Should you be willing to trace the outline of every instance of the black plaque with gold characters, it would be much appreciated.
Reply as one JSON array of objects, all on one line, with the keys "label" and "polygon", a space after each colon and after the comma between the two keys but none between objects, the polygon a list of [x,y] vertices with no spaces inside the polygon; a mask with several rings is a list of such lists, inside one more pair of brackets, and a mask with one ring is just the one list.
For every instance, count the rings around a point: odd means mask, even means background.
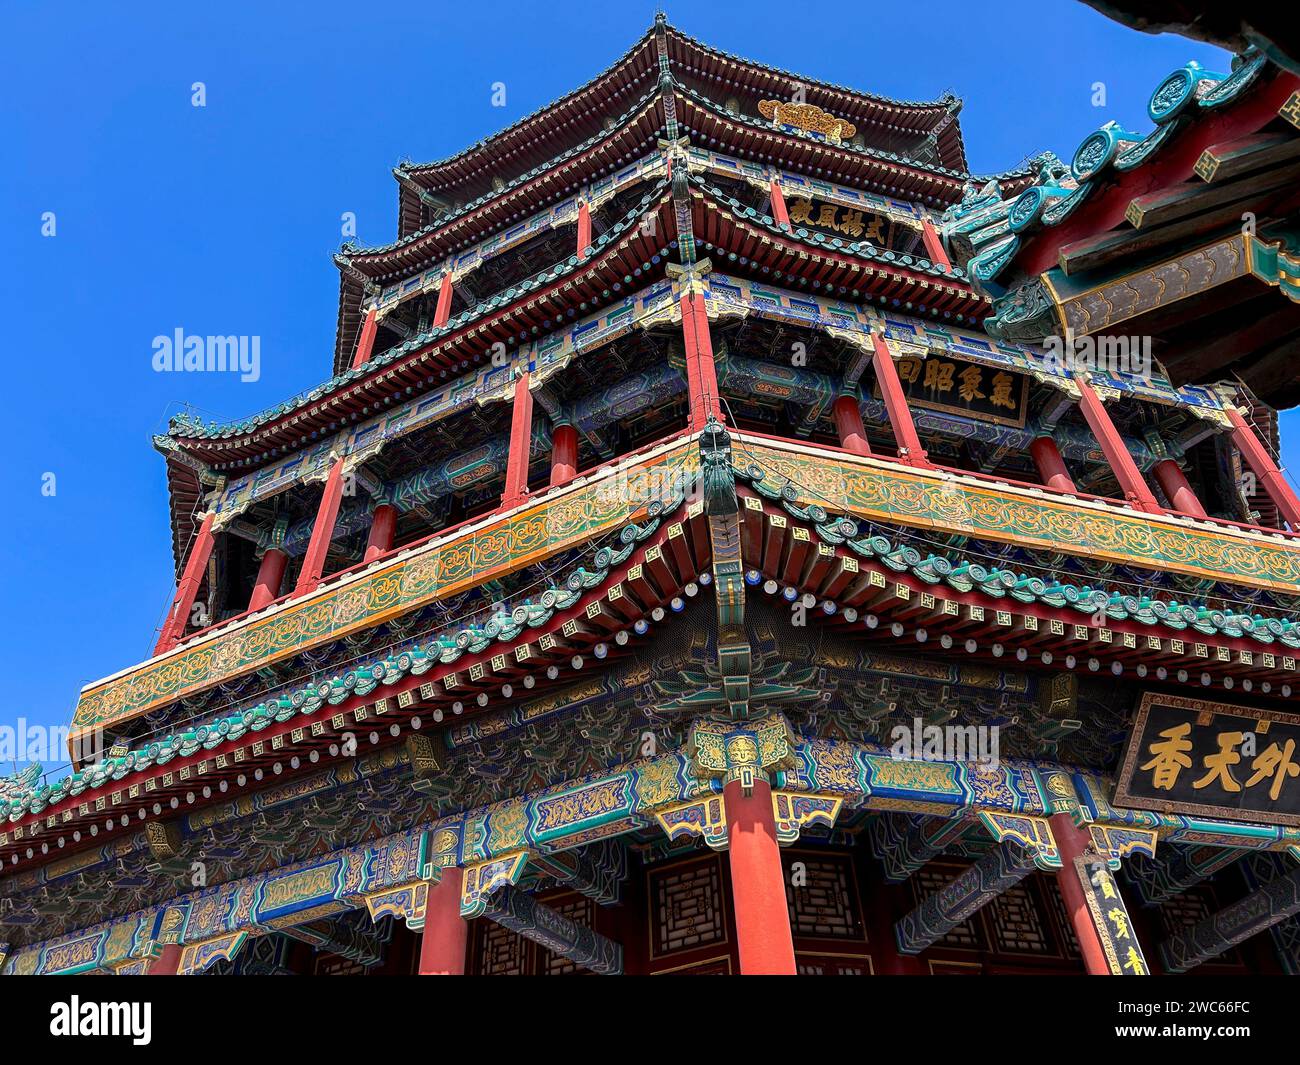
[{"label": "black plaque with gold characters", "polygon": [[1181,813],[1273,824],[1300,825],[1300,716],[1216,702],[1146,692],[1141,700],[1119,774],[1113,801],[1115,806],[1157,810],[1174,809]]},{"label": "black plaque with gold characters", "polygon": [[860,209],[806,198],[795,198],[789,205],[789,217],[792,225],[839,236],[854,242],[865,241],[875,244],[889,246],[888,233],[890,224],[888,219]]},{"label": "black plaque with gold characters", "polygon": [[1104,862],[1090,861],[1080,856],[1074,859],[1074,866],[1112,975],[1151,975],[1130,918],[1113,876]]},{"label": "black plaque with gold characters", "polygon": [[1028,378],[1012,371],[952,359],[936,355],[931,355],[924,359],[905,357],[897,361],[898,374],[909,405],[975,417],[981,420],[1021,428],[1025,425]]}]

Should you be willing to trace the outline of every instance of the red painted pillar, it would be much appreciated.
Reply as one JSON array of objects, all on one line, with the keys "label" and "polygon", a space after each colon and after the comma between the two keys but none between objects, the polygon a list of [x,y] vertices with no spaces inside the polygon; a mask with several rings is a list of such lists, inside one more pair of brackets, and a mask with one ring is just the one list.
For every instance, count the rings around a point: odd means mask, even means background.
[{"label": "red painted pillar", "polygon": [[893,359],[883,338],[878,334],[873,334],[874,353],[873,365],[893,432],[900,461],[917,466],[930,466],[927,454],[922,445]]},{"label": "red painted pillar", "polygon": [[871,454],[857,398],[853,395],[845,394],[838,396],[832,407],[832,411],[841,447],[855,454],[865,456]]},{"label": "red painted pillar", "polygon": [[688,428],[693,431],[703,430],[711,413],[720,423],[724,421],[721,411],[717,379],[709,324],[703,296],[687,290],[681,297],[682,320],[687,374],[689,411]]},{"label": "red painted pillar", "polygon": [[729,860],[741,974],[747,975],[794,975],[796,971],[783,868],[777,842],[770,787],[767,782],[756,780],[750,796],[745,797],[740,780],[725,785],[724,799],[729,835]]},{"label": "red painted pillar", "polygon": [[1206,518],[1207,514],[1176,460],[1167,458],[1157,463],[1153,469],[1154,476],[1174,510],[1200,518]]},{"label": "red painted pillar", "polygon": [[362,366],[369,360],[377,330],[377,309],[372,307],[367,313],[360,335],[356,351],[351,366],[352,370]]},{"label": "red painted pillar", "polygon": [[459,867],[443,868],[439,882],[429,885],[420,949],[419,975],[464,975],[466,963],[468,923],[461,917],[460,910],[463,870]]},{"label": "red painted pillar", "polygon": [[152,959],[147,968],[144,975],[178,975],[182,951],[182,946],[178,944],[166,944],[162,949],[159,955]]},{"label": "red painted pillar", "polygon": [[320,584],[341,501],[343,488],[343,457],[338,457],[332,465],[324,489],[309,543],[293,595],[302,595],[312,591]]},{"label": "red painted pillar", "polygon": [[203,517],[194,540],[171,606],[154,650],[154,656],[164,653],[178,642],[185,630],[206,568],[215,546],[215,535],[213,531],[215,512],[208,512]]},{"label": "red painted pillar", "polygon": [[1090,842],[1088,834],[1076,826],[1068,813],[1057,813],[1050,818],[1051,829],[1062,861],[1062,867],[1055,874],[1062,899],[1079,943],[1086,970],[1089,975],[1110,975],[1103,947],[1092,920],[1084,892],[1074,865],[1074,859],[1086,851]]},{"label": "red painted pillar", "polygon": [[437,328],[444,326],[449,319],[452,301],[453,289],[451,272],[449,271],[444,274],[440,285],[433,326]]},{"label": "red painted pillar", "polygon": [[931,262],[951,270],[951,262],[942,244],[942,240],[929,219],[925,217],[922,221],[922,230],[923,242]]},{"label": "red painted pillar", "polygon": [[1042,435],[1035,438],[1030,444],[1029,451],[1044,485],[1057,491],[1073,493],[1077,492],[1077,488],[1053,439],[1047,435]]},{"label": "red painted pillar", "polygon": [[1232,425],[1232,440],[1267,494],[1277,507],[1283,519],[1293,531],[1300,531],[1300,499],[1285,479],[1250,424],[1235,407],[1228,405],[1226,409]]},{"label": "red painted pillar", "polygon": [[527,497],[531,439],[533,398],[529,388],[529,373],[525,372],[516,381],[512,413],[511,430],[504,491],[501,503],[502,510],[521,504]]},{"label": "red painted pillar", "polygon": [[770,183],[771,214],[774,221],[778,226],[790,226],[788,210],[779,181],[773,177]]},{"label": "red painted pillar", "polygon": [[387,553],[392,549],[398,512],[396,508],[389,504],[380,504],[372,511],[372,522],[363,559],[367,563]]},{"label": "red painted pillar", "polygon": [[550,487],[557,487],[566,484],[576,476],[578,453],[578,438],[576,429],[572,425],[563,424],[555,426],[552,435],[552,460],[550,480]]},{"label": "red painted pillar", "polygon": [[579,202],[577,229],[577,248],[576,255],[581,260],[587,257],[592,240],[592,228],[589,204],[584,200]]},{"label": "red painted pillar", "polygon": [[288,559],[287,553],[277,548],[267,548],[263,555],[248,606],[249,611],[262,609],[279,597]]},{"label": "red painted pillar", "polygon": [[1128,450],[1102,402],[1090,383],[1076,376],[1075,381],[1081,391],[1080,407],[1110,466],[1114,472],[1127,502],[1141,510],[1158,514],[1161,509]]}]

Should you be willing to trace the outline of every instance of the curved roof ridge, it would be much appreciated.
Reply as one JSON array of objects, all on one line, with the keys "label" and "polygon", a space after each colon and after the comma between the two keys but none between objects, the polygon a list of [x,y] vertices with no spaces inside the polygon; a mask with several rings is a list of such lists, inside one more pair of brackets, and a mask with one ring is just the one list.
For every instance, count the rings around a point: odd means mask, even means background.
[{"label": "curved roof ridge", "polygon": [[797,241],[802,244],[848,255],[856,255],[906,269],[961,283],[970,284],[965,271],[957,267],[945,268],[922,255],[898,253],[875,246],[868,241],[847,241],[795,226],[783,230],[770,216],[748,207],[710,183],[701,175],[691,174],[689,180],[737,217],[747,222],[761,225],[777,236]]},{"label": "curved roof ridge", "polygon": [[633,59],[640,50],[652,42],[655,28],[651,26],[625,53],[587,82],[557,99],[537,109],[503,129],[486,137],[447,157],[429,162],[402,164],[401,169],[408,173],[428,171],[451,165],[484,148],[492,141],[517,133],[525,126],[557,108],[564,106],[596,86]]},{"label": "curved roof ridge", "polygon": [[[817,141],[826,147],[910,167],[922,172],[955,180],[968,180],[971,176],[967,172],[954,170],[934,164],[921,162],[884,149],[860,146],[847,142],[835,143],[828,141]],[[774,133],[794,137],[799,135],[767,122],[727,108],[683,84],[674,77],[673,81],[675,88],[695,102],[709,110],[768,133]]]},{"label": "curved roof ridge", "polygon": [[[601,257],[593,255],[583,259],[573,255],[491,296],[451,319],[448,323],[412,337],[373,357],[363,366],[336,374],[322,383],[303,390],[279,404],[242,419],[205,425],[182,412],[172,417],[166,434],[154,437],[155,447],[162,451],[169,440],[209,440],[250,433],[312,401],[326,397],[343,385],[363,378],[409,354],[463,329],[485,314],[526,298],[543,280],[554,281],[575,270],[599,265]],[[624,236],[649,207],[669,194],[669,179],[661,178],[649,189],[636,206],[593,241],[593,248],[602,250]]]},{"label": "curved roof ridge", "polygon": [[689,45],[727,61],[748,66],[766,73],[825,90],[839,93],[873,103],[922,111],[931,110],[950,111],[954,105],[961,106],[963,100],[950,92],[932,101],[908,101],[840,85],[768,65],[752,59],[730,53],[707,44],[665,21],[666,31]]},{"label": "curved roof ridge", "polygon": [[[172,760],[223,745],[272,722],[310,716],[323,706],[336,705],[352,695],[362,696],[410,676],[420,676],[435,667],[453,665],[467,654],[477,654],[497,643],[512,645],[529,629],[545,624],[598,588],[639,548],[658,539],[658,533],[686,500],[680,488],[666,498],[649,498],[644,521],[628,520],[612,532],[607,543],[590,551],[590,569],[580,561],[574,563],[567,579],[557,581],[540,594],[519,596],[510,606],[489,607],[458,628],[454,620],[423,638],[408,638],[366,654],[367,663],[334,673],[328,680],[301,685],[286,683],[258,703],[234,699],[235,709],[219,711],[198,721],[177,723],[158,738],[147,737],[119,756],[105,750],[97,760],[55,781],[42,783],[37,764],[12,777],[0,777],[0,823],[43,812],[47,807]],[[584,553],[596,542],[595,537],[582,545]]]},{"label": "curved roof ridge", "polygon": [[408,247],[413,243],[457,222],[496,199],[506,196],[569,159],[588,151],[602,141],[613,137],[625,129],[631,117],[644,111],[646,105],[659,98],[661,91],[657,85],[645,93],[620,115],[613,127],[605,129],[511,180],[501,190],[491,190],[440,219],[387,244],[363,248],[348,242],[334,258],[339,266],[351,261],[352,256],[377,256]]}]

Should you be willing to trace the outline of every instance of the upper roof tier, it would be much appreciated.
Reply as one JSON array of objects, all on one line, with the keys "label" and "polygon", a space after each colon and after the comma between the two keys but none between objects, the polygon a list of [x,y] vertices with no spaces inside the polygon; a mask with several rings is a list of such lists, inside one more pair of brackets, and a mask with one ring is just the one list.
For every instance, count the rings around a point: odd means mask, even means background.
[{"label": "upper roof tier", "polygon": [[665,68],[677,78],[720,104],[733,97],[787,101],[796,98],[836,116],[854,128],[861,144],[959,173],[966,171],[965,153],[958,118],[962,102],[950,93],[933,102],[900,101],[837,86],[730,55],[707,46],[671,26],[659,14],[654,25],[618,61],[587,84],[502,131],[446,159],[424,163],[404,163],[395,171],[401,186],[399,232],[404,236],[426,224],[421,202],[449,207],[469,202],[599,134],[611,121],[652,90]]}]

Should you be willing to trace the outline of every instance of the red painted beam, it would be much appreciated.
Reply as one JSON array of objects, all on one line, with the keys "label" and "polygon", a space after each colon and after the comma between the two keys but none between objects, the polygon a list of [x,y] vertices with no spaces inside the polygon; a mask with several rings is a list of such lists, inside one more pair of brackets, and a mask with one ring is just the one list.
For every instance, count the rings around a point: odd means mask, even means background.
[{"label": "red painted beam", "polygon": [[724,802],[728,828],[728,849],[740,971],[744,975],[795,975],[796,968],[782,862],[777,841],[770,786],[766,781],[755,780],[751,795],[746,796],[738,779],[725,784]]},{"label": "red painted beam", "polygon": [[446,325],[449,320],[453,293],[453,286],[451,273],[449,271],[444,274],[440,284],[433,325],[436,329]]},{"label": "red painted beam", "polygon": [[770,183],[770,191],[771,213],[774,222],[779,226],[790,227],[790,222],[788,210],[782,190],[778,181],[774,178]]},{"label": "red painted beam", "polygon": [[1208,516],[1176,460],[1167,458],[1157,463],[1152,471],[1173,510],[1200,518],[1204,518]]},{"label": "red painted beam", "polygon": [[572,425],[563,424],[555,426],[552,435],[552,462],[550,480],[550,488],[558,487],[568,483],[576,476],[578,453],[578,437],[576,429]]},{"label": "red painted beam", "polygon": [[1060,893],[1080,947],[1086,970],[1089,975],[1111,975],[1102,943],[1092,919],[1084,891],[1074,865],[1074,859],[1087,851],[1090,844],[1090,837],[1074,824],[1069,814],[1054,814],[1050,819],[1052,834],[1057,844],[1063,867],[1054,873]]},{"label": "red painted beam", "polygon": [[1135,508],[1151,513],[1160,513],[1161,509],[1099,397],[1090,383],[1082,378],[1075,378],[1080,391],[1080,408],[1118,481],[1125,498]]},{"label": "red painted beam", "polygon": [[248,611],[255,611],[263,608],[279,597],[288,560],[288,556],[284,551],[277,548],[268,548],[263,555],[248,606]]},{"label": "red painted beam", "polygon": [[589,207],[586,201],[580,201],[578,210],[577,233],[577,244],[576,255],[581,260],[587,258],[592,241],[592,226]]},{"label": "red painted beam", "polygon": [[529,386],[530,375],[526,371],[516,381],[512,412],[511,431],[504,490],[501,505],[504,510],[525,502],[528,495],[528,475],[532,429],[533,398]]},{"label": "red painted beam", "polygon": [[931,262],[951,270],[951,264],[941,239],[930,220],[926,217],[922,222],[922,235],[927,254]]},{"label": "red painted beam", "polygon": [[370,562],[386,554],[392,549],[398,511],[392,504],[380,504],[372,511],[372,522],[364,555],[363,562]]},{"label": "red painted beam", "polygon": [[688,426],[692,432],[702,430],[711,415],[720,422],[725,421],[722,413],[709,323],[703,297],[687,290],[681,297],[682,322],[687,374],[689,411]]},{"label": "red painted beam", "polygon": [[1227,413],[1232,425],[1232,440],[1264,489],[1292,530],[1300,532],[1300,500],[1279,469],[1251,426],[1234,406],[1228,404]]},{"label": "red painted beam", "polygon": [[873,334],[872,338],[874,346],[873,365],[895,438],[899,460],[910,465],[922,467],[930,466],[927,453],[922,445],[892,356],[883,338],[878,334]]},{"label": "red painted beam", "polygon": [[192,546],[184,570],[154,652],[155,657],[176,646],[185,630],[206,568],[214,548],[215,538],[213,527],[216,516],[215,512],[209,512],[204,515]]},{"label": "red painted beam", "polygon": [[351,366],[355,370],[364,365],[370,358],[377,329],[377,309],[372,307],[367,313],[359,339],[357,347]]},{"label": "red painted beam", "polygon": [[846,394],[838,397],[833,404],[832,411],[841,447],[855,454],[867,456],[871,454],[858,402],[856,396]]},{"label": "red painted beam", "polygon": [[324,489],[309,543],[293,595],[302,595],[311,592],[320,584],[341,501],[343,488],[343,457],[336,458],[330,470]]},{"label": "red painted beam", "polygon": [[1037,436],[1031,443],[1029,451],[1044,485],[1060,492],[1077,493],[1077,488],[1053,439],[1049,435]]},{"label": "red painted beam", "polygon": [[426,903],[424,925],[421,933],[419,967],[419,975],[465,975],[469,923],[460,915],[460,904],[463,881],[463,869],[458,866],[442,869],[439,881],[429,886]]}]

